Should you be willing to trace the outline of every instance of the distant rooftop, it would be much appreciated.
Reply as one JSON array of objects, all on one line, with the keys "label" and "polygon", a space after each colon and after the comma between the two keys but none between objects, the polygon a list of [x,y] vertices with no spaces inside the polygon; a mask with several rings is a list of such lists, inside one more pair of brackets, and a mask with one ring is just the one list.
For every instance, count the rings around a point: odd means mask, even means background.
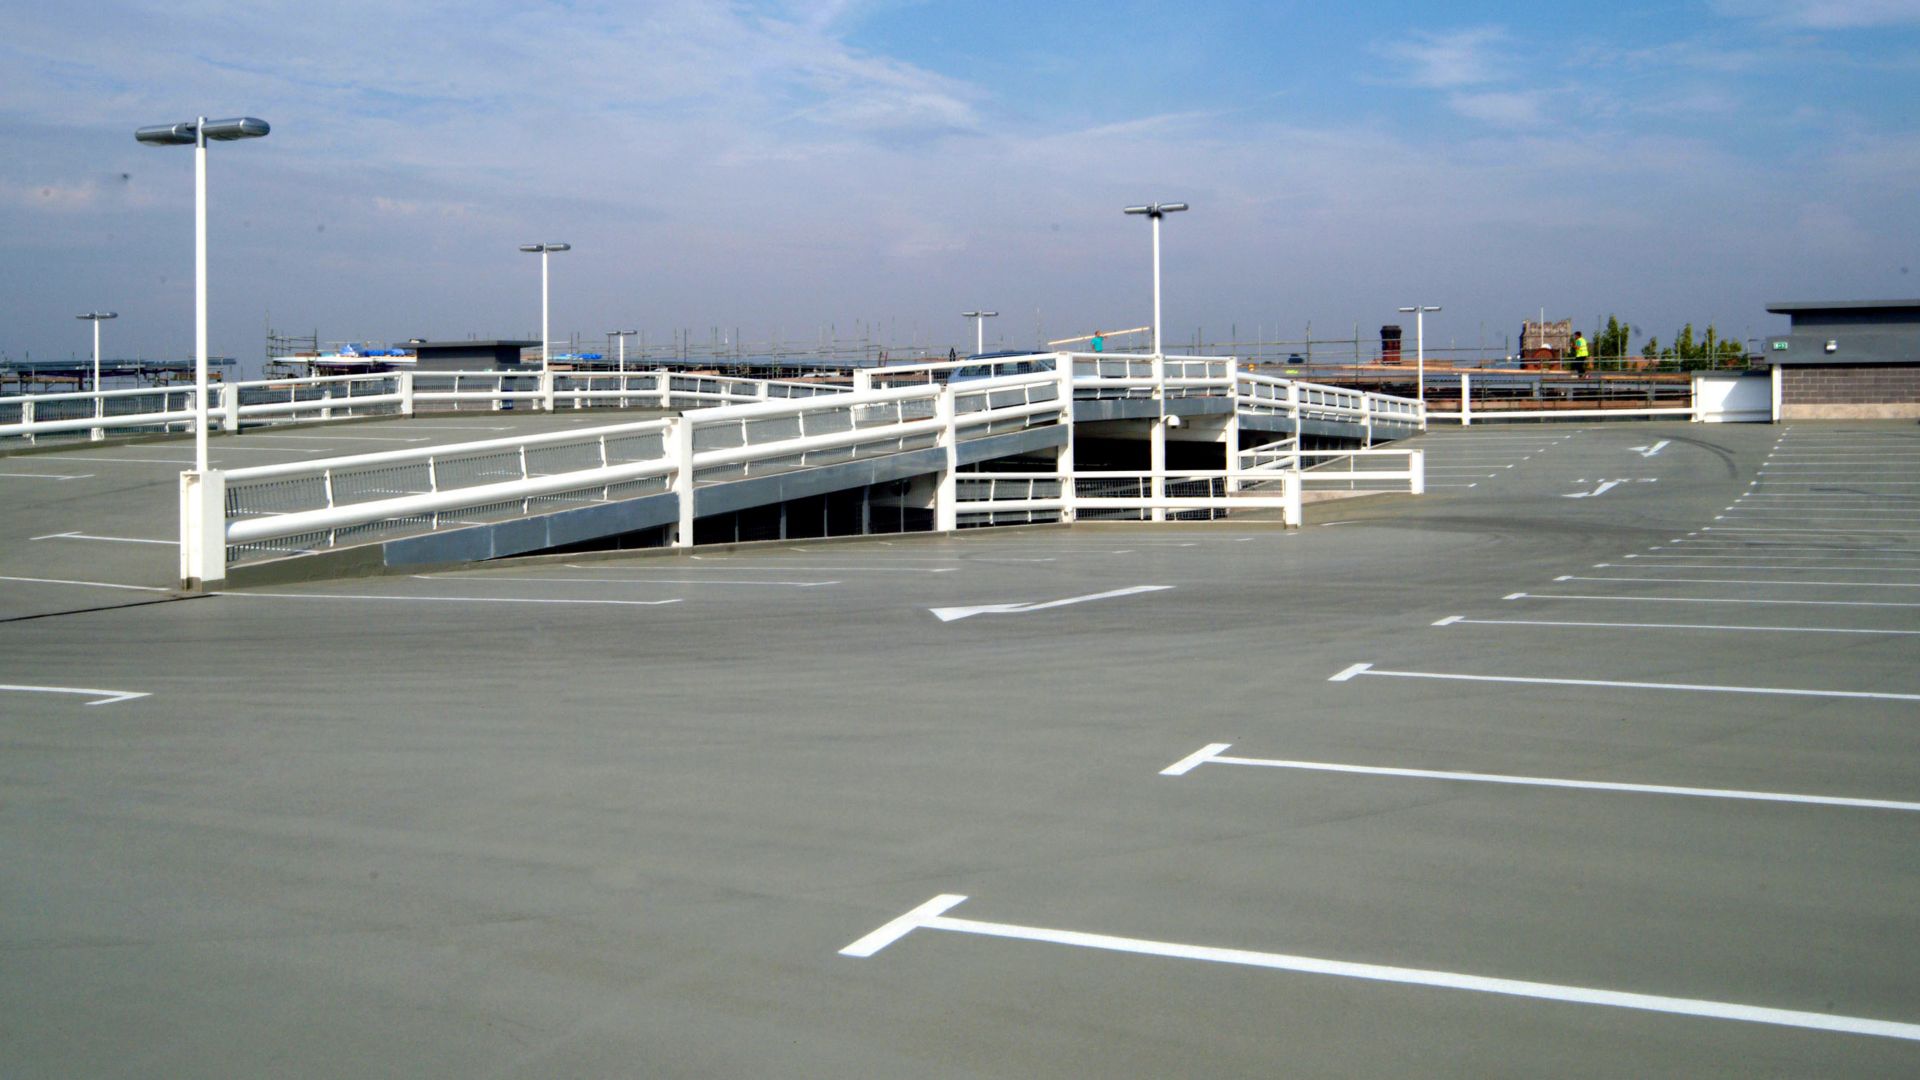
[{"label": "distant rooftop", "polygon": [[1894,299],[1890,300],[1820,301],[1783,301],[1766,304],[1766,310],[1771,313],[1790,314],[1802,312],[1831,311],[1894,310],[1920,309],[1920,299]]}]

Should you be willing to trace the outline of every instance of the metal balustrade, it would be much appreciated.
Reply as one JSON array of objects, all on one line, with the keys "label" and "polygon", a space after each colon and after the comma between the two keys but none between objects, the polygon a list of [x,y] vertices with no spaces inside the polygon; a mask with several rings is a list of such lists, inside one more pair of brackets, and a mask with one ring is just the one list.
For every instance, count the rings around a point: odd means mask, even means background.
[{"label": "metal balustrade", "polygon": [[[1236,411],[1342,422],[1370,443],[1376,420],[1418,427],[1422,414],[1418,401],[1240,372],[1232,359],[1054,354],[923,363],[855,372],[854,388],[662,372],[410,373],[226,384],[218,415],[231,428],[249,418],[326,417],[376,408],[410,412],[435,406],[544,409],[643,405],[686,409],[678,418],[182,477],[182,579],[217,583],[232,563],[671,492],[679,498],[678,544],[691,542],[693,490],[700,486],[913,451],[946,450],[933,498],[937,529],[1022,521],[1212,517],[1247,510],[1280,510],[1283,520],[1297,525],[1302,492],[1323,484],[1423,487],[1421,456],[1413,451],[1400,469],[1362,468],[1355,453],[1302,452],[1297,436],[1231,455],[1228,470],[1134,473],[1074,472],[1068,438],[1056,473],[958,473],[956,447],[968,441],[1044,425],[1070,425],[1074,400],[1149,393],[1221,397]],[[917,381],[875,389],[874,383],[898,378]]]},{"label": "metal balustrade", "polygon": [[[960,473],[956,478],[960,527],[1032,520],[1153,520],[1156,513],[1169,520],[1209,520],[1227,517],[1236,512],[1280,510],[1282,523],[1297,527],[1301,521],[1299,472],[1266,473],[1267,488],[1246,488],[1239,470],[1182,470],[1178,471],[1075,471],[1069,474],[1014,472]],[[1153,494],[1158,479],[1162,494]]]},{"label": "metal balustrade", "polygon": [[[680,494],[684,519],[694,485],[941,446],[951,449],[961,442],[1040,424],[1071,423],[1056,372],[1044,370],[947,386],[929,385],[854,393],[822,394],[690,410],[681,417],[602,427],[183,476],[182,578],[191,581],[219,581],[230,563],[323,550],[395,535],[454,527],[671,491]],[[736,387],[693,393],[739,393]]]}]

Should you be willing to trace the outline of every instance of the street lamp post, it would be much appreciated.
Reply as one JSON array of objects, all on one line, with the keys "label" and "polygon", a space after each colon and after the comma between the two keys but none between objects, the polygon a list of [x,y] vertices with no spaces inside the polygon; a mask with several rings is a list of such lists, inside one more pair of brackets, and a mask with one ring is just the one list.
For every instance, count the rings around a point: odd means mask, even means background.
[{"label": "street lamp post", "polygon": [[1153,274],[1153,352],[1157,359],[1162,353],[1160,226],[1162,217],[1168,213],[1185,211],[1189,209],[1188,203],[1174,202],[1125,207],[1123,212],[1130,215],[1146,215],[1152,223]]},{"label": "street lamp post", "polygon": [[190,145],[195,146],[195,233],[196,316],[195,471],[204,474],[208,469],[208,342],[206,145],[208,141],[231,141],[266,136],[270,131],[269,123],[261,119],[246,117],[210,121],[202,116],[194,121],[144,127],[135,130],[135,138],[142,143],[155,146]]},{"label": "street lamp post", "polygon": [[998,311],[977,310],[962,313],[964,318],[970,318],[976,320],[976,356],[984,353],[984,318],[997,317]]},{"label": "street lamp post", "polygon": [[[91,389],[94,395],[96,420],[104,416],[104,404],[101,395],[101,370],[100,325],[101,321],[117,318],[117,312],[90,312],[76,316],[78,319],[91,321],[93,342]],[[104,438],[104,429],[96,426],[92,431],[91,439],[98,441]]]},{"label": "street lamp post", "polygon": [[[1152,362],[1153,395],[1158,404],[1159,417],[1152,426],[1150,436],[1150,495],[1157,500],[1165,496],[1166,434],[1169,424],[1165,410],[1165,365],[1162,338],[1160,230],[1162,216],[1168,213],[1186,211],[1189,207],[1184,201],[1124,207],[1123,212],[1130,215],[1145,215],[1150,219],[1152,227],[1153,275],[1153,347]],[[1163,521],[1167,517],[1164,508],[1156,507],[1150,511],[1150,520]]]},{"label": "street lamp post", "polygon": [[618,349],[619,353],[618,365],[619,377],[619,388],[622,396],[617,399],[620,408],[625,408],[628,403],[625,393],[627,389],[627,381],[625,377],[625,344],[627,338],[638,334],[637,328],[624,330],[611,330],[607,332],[610,337],[617,338],[619,343]]},{"label": "street lamp post", "polygon": [[627,338],[639,334],[635,328],[625,330],[611,330],[607,332],[608,336],[618,338],[618,371],[624,375],[625,369],[625,342]]},{"label": "street lamp post", "polygon": [[1417,387],[1417,399],[1424,404],[1424,314],[1428,312],[1438,312],[1443,309],[1439,306],[1407,306],[1398,308],[1399,312],[1416,314]]},{"label": "street lamp post", "polygon": [[566,243],[538,243],[520,245],[519,250],[528,253],[537,253],[541,255],[542,277],[542,375],[546,375],[550,369],[549,348],[550,335],[549,328],[549,253],[569,251],[572,245]]}]

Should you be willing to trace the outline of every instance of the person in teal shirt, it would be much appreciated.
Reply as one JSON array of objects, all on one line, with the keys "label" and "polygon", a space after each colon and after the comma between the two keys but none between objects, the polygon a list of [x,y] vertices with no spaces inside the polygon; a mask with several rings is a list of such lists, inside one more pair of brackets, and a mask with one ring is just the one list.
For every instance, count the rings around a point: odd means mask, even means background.
[{"label": "person in teal shirt", "polygon": [[1100,333],[1096,332],[1091,339],[1091,348],[1093,352],[1098,353],[1103,352],[1104,342],[1104,338]]}]

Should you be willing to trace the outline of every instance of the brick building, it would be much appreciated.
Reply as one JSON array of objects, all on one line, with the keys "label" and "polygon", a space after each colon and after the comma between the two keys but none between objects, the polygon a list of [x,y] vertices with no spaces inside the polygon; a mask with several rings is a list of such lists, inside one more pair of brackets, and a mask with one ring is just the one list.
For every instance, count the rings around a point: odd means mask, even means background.
[{"label": "brick building", "polygon": [[1920,418],[1920,299],[1900,300],[1776,303],[1767,305],[1768,312],[1790,316],[1790,333],[1769,339],[1760,362],[1772,367],[1773,416],[1777,420],[1828,418]]}]

